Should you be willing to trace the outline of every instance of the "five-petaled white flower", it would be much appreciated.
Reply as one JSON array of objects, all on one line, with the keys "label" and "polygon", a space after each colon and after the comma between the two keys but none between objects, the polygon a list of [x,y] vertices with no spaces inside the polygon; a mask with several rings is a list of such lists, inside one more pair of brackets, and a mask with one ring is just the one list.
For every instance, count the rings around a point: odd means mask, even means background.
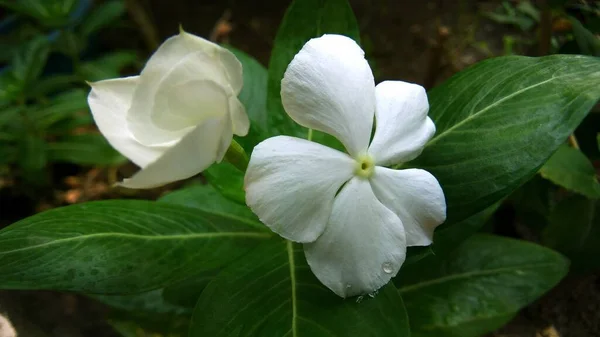
[{"label": "five-petaled white flower", "polygon": [[[446,209],[444,194],[437,180],[429,173],[420,169],[395,170],[384,167],[409,161],[418,156],[435,131],[435,126],[427,115],[429,107],[426,94],[422,86],[398,81],[386,81],[375,86],[372,72],[360,47],[350,38],[337,35],[325,35],[307,42],[289,65],[282,81],[281,95],[284,108],[290,117],[300,125],[333,135],[346,146],[347,154],[308,140],[285,136],[274,137],[261,142],[253,151],[245,179],[246,202],[267,226],[286,239],[303,243],[308,264],[319,280],[341,297],[370,293],[380,288],[396,275],[405,259],[407,246],[430,245],[435,227],[445,221]],[[375,117],[376,130],[370,142]]]},{"label": "five-petaled white flower", "polygon": [[140,75],[91,83],[92,88],[88,100],[94,118],[99,129],[112,146],[143,169],[132,177],[123,181],[120,185],[131,188],[150,188],[190,177],[202,171],[215,162],[221,161],[231,143],[233,134],[242,136],[248,133],[249,121],[243,106],[237,97],[243,85],[242,65],[231,52],[209,41],[181,31],[179,35],[173,37],[164,42],[149,60]]}]

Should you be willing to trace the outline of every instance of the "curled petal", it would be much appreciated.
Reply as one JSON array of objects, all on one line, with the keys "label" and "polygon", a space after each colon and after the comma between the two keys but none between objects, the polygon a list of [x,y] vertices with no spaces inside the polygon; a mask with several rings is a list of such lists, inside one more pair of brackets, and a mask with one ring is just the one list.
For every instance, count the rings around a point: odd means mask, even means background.
[{"label": "curled petal", "polygon": [[244,106],[237,97],[230,97],[229,107],[231,112],[231,116],[233,128],[233,133],[238,136],[247,136],[250,126],[250,122]]},{"label": "curled petal", "polygon": [[[210,42],[186,33],[182,33],[167,40],[150,59],[139,77],[139,84],[134,93],[131,105],[128,112],[127,119],[131,131],[137,140],[144,144],[151,145],[163,144],[176,141],[198,124],[205,118],[210,118],[222,114],[223,110],[215,111],[205,107],[206,102],[210,104],[212,91],[204,92],[199,88],[190,86],[190,82],[210,81],[228,96],[236,96],[241,86],[241,66],[234,55],[228,63],[238,63],[239,76],[233,76],[223,68],[219,55],[232,53]],[[236,78],[232,83],[231,76]]]},{"label": "curled petal", "polygon": [[348,155],[316,143],[301,139],[285,136],[277,136],[266,140],[257,145],[252,154],[245,178],[246,202],[260,220],[275,232],[287,239],[298,242],[312,242],[322,233],[331,213],[334,197],[339,188],[353,175],[354,162]]},{"label": "curled petal", "polygon": [[426,92],[422,86],[400,81],[385,81],[376,86],[376,130],[368,152],[374,157],[378,165],[384,166],[409,161],[417,157],[422,151],[426,143],[435,134],[435,125],[427,115],[429,108]]},{"label": "curled petal", "polygon": [[408,246],[426,246],[432,243],[434,229],[446,220],[446,204],[442,188],[436,178],[427,171],[419,169],[394,170],[381,167],[376,167],[373,175],[370,180],[375,194],[380,201],[400,218],[404,226]]},{"label": "curled petal", "polygon": [[88,97],[88,103],[95,121],[99,129],[113,147],[137,165],[143,167],[155,160],[166,150],[164,147],[149,147],[141,144],[135,139],[127,128],[126,118],[126,114],[131,102],[132,97],[139,78],[138,76],[107,80],[91,83],[92,89]]},{"label": "curled petal", "polygon": [[363,50],[350,38],[339,35],[326,35],[308,41],[289,65],[282,80],[281,95],[283,106],[290,117],[303,126],[331,134],[341,141],[351,155],[355,156],[367,150],[373,123],[375,105],[374,78],[368,63],[365,59]]},{"label": "curled petal", "polygon": [[[176,144],[165,152],[163,155],[128,179],[124,179],[119,185],[125,187],[139,189],[156,187],[172,182],[188,178],[199,173],[216,161],[224,154],[223,148],[227,148],[229,144],[224,145],[222,140],[228,140],[230,143],[232,138],[230,118],[225,117],[220,119],[214,118],[210,119],[197,126]],[[228,137],[222,135],[229,132]]]},{"label": "curled petal", "polygon": [[379,202],[375,196],[368,181],[360,178],[355,177],[346,184],[335,199],[331,217],[324,232],[315,242],[304,245],[307,261],[313,272],[321,282],[341,297],[346,297],[374,292],[387,283],[398,271],[405,260],[406,252],[405,236],[401,220],[391,211]]}]

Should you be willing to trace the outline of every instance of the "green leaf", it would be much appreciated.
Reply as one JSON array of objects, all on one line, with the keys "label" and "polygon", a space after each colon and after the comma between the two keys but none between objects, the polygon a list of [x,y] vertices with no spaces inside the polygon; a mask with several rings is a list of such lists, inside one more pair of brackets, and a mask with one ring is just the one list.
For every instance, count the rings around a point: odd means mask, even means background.
[{"label": "green leaf", "polygon": [[99,5],[81,24],[80,29],[81,34],[86,37],[102,29],[120,17],[125,13],[125,3],[121,0],[114,0],[110,1],[107,1]]},{"label": "green leaf", "polygon": [[244,176],[244,172],[239,170],[231,164],[226,162],[212,165],[202,173],[212,185],[224,196],[245,206]]},{"label": "green leaf", "polygon": [[235,217],[212,214],[197,209],[154,202],[131,200],[116,200],[79,204],[51,210],[20,221],[0,231],[0,289],[47,289],[75,291],[99,294],[116,294],[142,292],[163,287],[200,272],[215,269],[235,261],[252,247],[270,237],[270,233],[261,230],[247,221]]},{"label": "green leaf", "polygon": [[4,6],[20,14],[34,18],[41,24],[50,27],[58,27],[67,24],[69,20],[69,15],[74,9],[78,2],[77,0],[0,0],[0,6]]},{"label": "green leaf", "polygon": [[47,129],[62,121],[73,118],[77,113],[84,112],[89,116],[86,92],[80,89],[74,89],[53,97],[49,103],[36,106],[28,112],[32,121],[35,123],[36,128],[43,130]]},{"label": "green leaf", "polygon": [[135,51],[118,51],[105,55],[94,60],[82,63],[77,70],[79,75],[84,79],[90,82],[113,78],[120,77],[122,69],[128,66],[136,65],[138,62],[138,57]]},{"label": "green leaf", "polygon": [[41,136],[29,133],[22,136],[19,140],[19,166],[26,179],[32,178],[32,183],[40,173],[44,171],[47,161],[47,149],[45,141]]},{"label": "green leaf", "polygon": [[402,268],[398,277],[400,285],[399,290],[404,299],[408,311],[413,337],[477,337],[501,327],[513,317],[519,310],[539,297],[558,283],[568,272],[568,261],[561,255],[544,247],[522,241],[487,235],[476,235],[467,240],[455,251],[447,255],[433,256],[419,263]]},{"label": "green leaf", "polygon": [[573,32],[576,41],[582,54],[594,56],[600,56],[600,39],[591,32],[584,27],[580,21],[573,17],[569,16],[569,19],[572,25]]},{"label": "green leaf", "polygon": [[261,141],[266,138],[265,134],[276,134],[276,132],[271,132],[267,133],[268,128],[267,117],[268,117],[266,105],[267,85],[267,71],[265,67],[252,57],[245,53],[230,46],[225,46],[242,62],[244,83],[243,88],[238,97],[245,107],[250,121],[250,130],[247,136],[238,138],[237,141],[244,145],[244,148],[249,151],[257,144]]},{"label": "green leaf", "polygon": [[200,210],[217,214],[228,214],[232,216],[237,216],[254,222],[258,226],[262,227],[263,225],[249,208],[242,204],[233,201],[223,196],[214,186],[208,185],[194,185],[170,193],[160,198],[159,202],[174,204],[200,209]]},{"label": "green leaf", "polygon": [[57,162],[65,162],[83,165],[90,165],[111,166],[121,164],[127,159],[114,149],[101,134],[79,134],[62,137],[59,141],[48,143],[48,156],[50,161]]},{"label": "green leaf", "polygon": [[564,188],[581,194],[590,198],[600,198],[600,184],[597,179],[595,168],[587,157],[582,152],[567,145],[562,145],[546,163],[540,170],[541,176]]},{"label": "green leaf", "polygon": [[598,201],[589,200],[581,196],[573,196],[569,198],[561,201],[552,211],[549,218],[549,224],[545,229],[542,236],[544,244],[561,252],[571,259],[573,269],[582,272],[597,270],[600,266],[600,261],[596,258],[600,253],[600,215],[596,213],[599,205]]},{"label": "green leaf", "polygon": [[238,337],[247,336],[275,337],[286,336],[332,337],[337,336],[410,336],[406,312],[400,296],[391,284],[383,288],[374,298],[366,297],[361,301],[354,299],[341,299],[319,282],[308,267],[301,246],[280,240],[274,240],[260,246],[221,272],[206,288],[199,299],[193,315],[189,337],[209,336],[216,337],[234,336]]},{"label": "green leaf", "polygon": [[276,36],[269,64],[268,75],[268,85],[267,106],[269,113],[269,125],[271,129],[278,130],[280,134],[285,134],[305,138],[308,131],[294,122],[285,112],[281,102],[280,92],[281,88],[281,81],[289,63],[307,41],[327,33],[334,33],[348,36],[359,42],[359,28],[351,8],[346,0],[295,0],[288,8]]},{"label": "green leaf", "polygon": [[50,50],[50,46],[46,38],[42,36],[39,36],[29,41],[22,46],[14,56],[12,62],[12,72],[15,79],[21,83],[24,88],[31,87],[41,74],[45,66]]},{"label": "green leaf", "polygon": [[454,223],[477,213],[505,197],[533,176],[538,170],[575,129],[600,97],[600,59],[582,56],[558,55],[539,58],[532,58],[515,56],[490,59],[479,63],[459,73],[429,93],[430,115],[436,125],[437,133],[417,159],[409,164],[429,171],[439,180],[444,191],[448,206],[448,223]]}]

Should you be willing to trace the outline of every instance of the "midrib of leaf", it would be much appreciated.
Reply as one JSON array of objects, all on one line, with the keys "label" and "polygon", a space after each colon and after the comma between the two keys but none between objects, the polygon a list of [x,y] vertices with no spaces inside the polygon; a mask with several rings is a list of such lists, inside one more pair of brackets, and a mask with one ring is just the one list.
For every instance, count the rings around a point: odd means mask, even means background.
[{"label": "midrib of leaf", "polygon": [[287,250],[290,272],[290,277],[292,297],[292,320],[291,327],[292,337],[297,337],[297,310],[296,287],[295,265],[293,245],[291,241],[287,241]]},{"label": "midrib of leaf", "polygon": [[472,119],[476,117],[490,109],[516,96],[534,88],[552,81],[564,77],[569,77],[573,76],[572,74],[559,77],[553,77],[549,79],[535,84],[524,88],[514,92],[496,101],[484,108],[468,116],[464,119],[445,130],[436,137],[426,144],[426,148],[432,145],[455,129],[467,123]]},{"label": "midrib of leaf", "polygon": [[162,240],[182,240],[204,238],[208,239],[222,237],[241,237],[266,239],[272,236],[268,233],[244,232],[215,232],[213,233],[198,233],[181,235],[141,235],[125,233],[101,233],[85,235],[55,240],[37,245],[6,251],[0,252],[0,256],[7,254],[50,246],[61,243],[88,239],[91,238],[97,238],[116,237],[137,239],[161,241]]},{"label": "midrib of leaf", "polygon": [[557,264],[551,263],[544,263],[542,264],[533,264],[507,267],[485,270],[468,272],[444,276],[436,279],[430,280],[399,288],[398,291],[402,293],[410,292],[418,289],[442,283],[449,281],[453,281],[472,277],[485,276],[496,274],[507,273],[513,273],[517,270],[528,269],[536,269],[554,266]]}]

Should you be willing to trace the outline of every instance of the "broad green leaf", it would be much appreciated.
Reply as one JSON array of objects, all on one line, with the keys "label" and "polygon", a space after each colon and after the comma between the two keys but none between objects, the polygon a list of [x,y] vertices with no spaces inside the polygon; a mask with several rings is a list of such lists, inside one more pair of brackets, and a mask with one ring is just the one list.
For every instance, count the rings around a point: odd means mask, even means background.
[{"label": "broad green leaf", "polygon": [[121,76],[121,70],[126,67],[136,65],[139,61],[136,52],[132,51],[118,51],[100,57],[94,60],[86,62],[83,62],[77,70],[81,78],[91,82],[96,81],[119,77]]},{"label": "broad green leaf", "polygon": [[[225,46],[242,62],[244,83],[243,88],[238,97],[245,107],[250,121],[250,130],[247,136],[236,138],[244,147],[247,151],[251,151],[253,147],[261,141],[266,138],[268,128],[267,117],[268,117],[266,105],[267,85],[267,69],[255,59],[247,54],[230,46]],[[267,134],[275,134],[273,131]]]},{"label": "broad green leaf", "polygon": [[600,215],[596,213],[599,206],[599,201],[589,200],[581,196],[573,196],[569,198],[561,201],[552,211],[549,218],[549,224],[544,231],[542,237],[544,244],[561,252],[571,259],[573,269],[580,271],[592,271],[600,268],[600,262],[597,258],[600,254]]},{"label": "broad green leaf", "polygon": [[[158,289],[149,292],[132,295],[98,295],[90,297],[107,305],[112,309],[109,315],[109,323],[121,333],[129,332],[133,332],[135,337],[144,336],[154,336],[159,333],[169,336],[177,334],[184,337],[189,327],[189,322],[192,311],[190,308],[186,308],[172,304],[166,301],[163,296],[164,289]],[[147,334],[140,335],[140,330]],[[127,329],[128,326],[133,329]]]},{"label": "broad green leaf", "polygon": [[[434,235],[433,244],[425,247],[408,247],[405,265],[416,263],[431,255],[443,255],[459,247],[461,243],[479,231],[498,208],[501,204],[499,202],[470,217],[459,222],[447,225],[442,225],[435,230]],[[398,282],[399,278],[397,278],[395,282]]]},{"label": "broad green leaf", "polygon": [[243,218],[255,222],[256,226],[263,226],[256,216],[247,206],[233,201],[224,196],[211,185],[201,185],[197,184],[170,193],[160,198],[158,202],[163,202],[190,207],[217,214],[226,214]]},{"label": "broad green leaf", "polygon": [[269,114],[269,125],[272,130],[279,130],[278,134],[285,134],[305,138],[308,131],[295,123],[286,113],[283,108],[280,95],[281,81],[289,63],[307,41],[315,37],[319,37],[327,33],[333,33],[345,35],[359,41],[359,28],[351,8],[346,0],[294,0],[288,8],[276,35],[268,69],[268,84],[267,107]]},{"label": "broad green leaf", "polygon": [[449,254],[434,256],[415,264],[401,268],[398,278],[400,284],[399,291],[404,299],[409,316],[413,337],[476,337],[491,332],[507,323],[519,310],[539,297],[558,283],[568,272],[568,261],[561,255],[549,249],[530,243],[499,237],[479,234],[468,239],[456,250]]},{"label": "broad green leaf", "polygon": [[105,27],[120,17],[125,13],[125,3],[121,0],[111,0],[100,4],[81,24],[80,29],[81,34],[86,37]]},{"label": "broad green leaf", "polygon": [[600,184],[597,179],[595,168],[587,157],[579,150],[563,144],[552,156],[540,170],[541,176],[564,188],[581,194],[590,198],[600,198]]},{"label": "broad green leaf", "polygon": [[582,56],[557,55],[540,58],[532,58],[515,56],[490,59],[479,63],[457,74],[429,93],[430,115],[436,124],[437,132],[419,157],[408,165],[422,168],[432,173],[440,182],[446,197],[448,209],[448,223],[460,221],[480,211],[503,198],[532,177],[538,170],[575,129],[600,97],[600,59]]},{"label": "broad green leaf", "polygon": [[225,162],[213,165],[203,172],[203,174],[212,185],[224,196],[245,206],[244,175],[244,173],[229,163]]},{"label": "broad green leaf", "polygon": [[600,56],[600,39],[582,25],[580,21],[573,17],[568,17],[572,25],[574,35],[580,50],[582,54],[594,56]]},{"label": "broad green leaf", "polygon": [[92,165],[109,166],[123,164],[127,159],[114,149],[101,134],[90,134],[69,135],[57,141],[49,143],[47,146],[49,160],[55,162],[65,162],[83,165]]},{"label": "broad green leaf", "polygon": [[234,336],[238,337],[253,336],[267,337],[294,336],[326,337],[369,336],[410,336],[406,312],[400,296],[391,283],[372,298],[366,295],[362,301],[355,298],[342,299],[321,284],[312,273],[307,264],[301,246],[280,240],[274,240],[260,246],[221,272],[206,288],[201,295],[194,312],[189,337],[209,336],[216,337]]},{"label": "broad green leaf", "polygon": [[49,289],[75,291],[99,294],[114,294],[142,292],[163,287],[182,280],[190,275],[224,266],[237,259],[255,245],[269,238],[271,234],[239,218],[212,214],[196,209],[162,203],[132,200],[115,200],[80,204],[54,209],[22,220],[0,231],[0,289]]}]

